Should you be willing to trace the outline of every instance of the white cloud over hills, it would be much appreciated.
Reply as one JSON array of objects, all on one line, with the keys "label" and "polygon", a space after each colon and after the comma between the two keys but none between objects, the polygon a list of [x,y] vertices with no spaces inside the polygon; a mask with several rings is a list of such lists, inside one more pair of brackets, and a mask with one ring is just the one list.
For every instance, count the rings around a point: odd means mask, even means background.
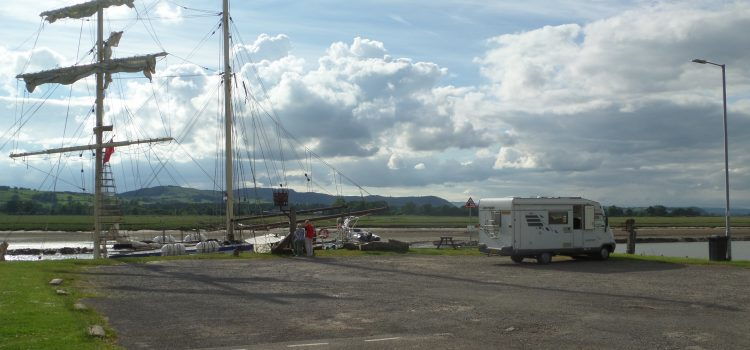
[{"label": "white cloud over hills", "polygon": [[[236,57],[252,58],[236,70],[265,111],[277,115],[288,131],[309,148],[376,194],[434,194],[458,201],[468,193],[478,197],[517,195],[580,195],[619,205],[646,205],[651,204],[721,206],[723,195],[723,175],[720,72],[716,67],[691,63],[691,58],[704,58],[727,64],[730,111],[730,154],[734,203],[750,207],[750,157],[744,154],[750,143],[744,135],[750,131],[749,99],[744,97],[750,92],[749,43],[750,5],[742,2],[662,2],[640,5],[603,19],[547,26],[487,38],[485,53],[465,63],[479,71],[483,79],[465,86],[451,86],[449,69],[428,60],[416,60],[389,52],[387,39],[355,36],[348,42],[333,42],[318,57],[298,56],[293,38],[283,34],[261,34],[250,44],[235,46]],[[173,135],[181,138],[182,147],[209,168],[213,163],[221,130],[217,122],[220,77],[193,64],[171,60],[168,66],[161,62],[153,84],[144,79],[120,80],[108,97],[108,116],[125,128],[120,137]],[[0,47],[0,75],[3,90],[2,109],[12,112],[17,90],[14,76],[27,53]],[[179,186],[210,183],[175,146],[156,148],[159,155],[176,163],[186,180],[175,179]],[[24,150],[49,145],[29,137],[30,129],[48,139],[60,137],[61,121],[55,120],[52,130],[41,128],[43,121],[24,130]],[[75,84],[72,115],[80,121],[86,120],[91,103],[85,103],[86,83]],[[69,64],[55,49],[39,48],[34,55],[33,67]],[[67,86],[51,97],[61,102],[45,108],[48,114],[67,114]],[[14,183],[24,169],[16,168],[0,177],[0,183]],[[235,91],[241,100],[246,97],[240,81]],[[17,185],[36,187],[38,177]],[[86,141],[87,133],[81,133],[74,141]],[[13,121],[4,120],[0,125],[6,130]]]}]

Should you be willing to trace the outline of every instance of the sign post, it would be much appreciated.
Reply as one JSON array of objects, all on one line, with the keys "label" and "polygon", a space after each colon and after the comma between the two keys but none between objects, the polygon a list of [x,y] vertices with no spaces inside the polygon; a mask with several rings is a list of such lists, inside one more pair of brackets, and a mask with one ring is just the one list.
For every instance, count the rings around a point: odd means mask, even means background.
[{"label": "sign post", "polygon": [[[471,197],[470,197],[464,206],[465,208],[469,208],[469,221],[470,225],[472,221],[472,210],[473,208],[477,208],[477,206]],[[467,226],[467,231],[469,236],[469,240],[471,243],[471,230],[469,230],[469,226]]]}]

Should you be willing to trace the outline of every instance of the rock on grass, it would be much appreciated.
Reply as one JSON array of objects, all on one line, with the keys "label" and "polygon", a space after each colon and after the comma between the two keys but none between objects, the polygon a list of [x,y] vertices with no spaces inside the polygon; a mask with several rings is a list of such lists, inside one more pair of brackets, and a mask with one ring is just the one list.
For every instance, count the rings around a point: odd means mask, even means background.
[{"label": "rock on grass", "polygon": [[106,334],[102,326],[98,325],[88,326],[88,333],[90,336],[99,337],[105,337]]}]

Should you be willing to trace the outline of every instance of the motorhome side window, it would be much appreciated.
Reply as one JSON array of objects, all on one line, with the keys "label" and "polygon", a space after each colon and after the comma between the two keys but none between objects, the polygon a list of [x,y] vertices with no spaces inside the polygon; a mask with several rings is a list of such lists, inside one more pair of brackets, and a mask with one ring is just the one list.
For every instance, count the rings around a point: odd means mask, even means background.
[{"label": "motorhome side window", "polygon": [[493,212],[492,215],[493,225],[500,227],[502,223],[501,220],[501,213],[499,212]]},{"label": "motorhome side window", "polygon": [[568,212],[566,211],[550,211],[548,215],[548,224],[551,225],[564,225],[568,224]]}]

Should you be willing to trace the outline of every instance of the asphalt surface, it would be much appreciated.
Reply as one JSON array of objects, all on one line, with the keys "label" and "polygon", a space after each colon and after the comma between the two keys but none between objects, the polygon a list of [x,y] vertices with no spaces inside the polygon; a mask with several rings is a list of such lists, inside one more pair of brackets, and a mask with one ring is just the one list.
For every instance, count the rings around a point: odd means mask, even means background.
[{"label": "asphalt surface", "polygon": [[750,349],[750,269],[692,266],[622,260],[596,261],[556,261],[544,267],[531,262],[517,265],[502,257],[458,257],[401,255],[345,258],[282,258],[278,259],[177,261],[100,267],[84,272],[102,297],[84,301],[105,315],[118,334],[118,343],[128,349],[472,349],[503,348],[524,349]]}]

